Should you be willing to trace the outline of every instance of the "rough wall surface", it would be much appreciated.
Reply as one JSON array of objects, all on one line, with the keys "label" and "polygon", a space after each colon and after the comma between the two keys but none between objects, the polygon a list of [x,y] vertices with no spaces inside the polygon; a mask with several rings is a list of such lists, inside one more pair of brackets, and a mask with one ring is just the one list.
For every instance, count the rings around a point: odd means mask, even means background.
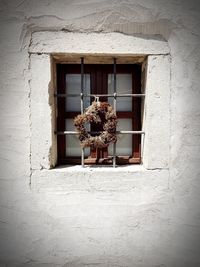
[{"label": "rough wall surface", "polygon": [[[166,267],[200,266],[199,248],[200,244],[200,210],[199,206],[200,150],[199,132],[200,128],[200,108],[199,104],[200,64],[200,13],[198,1],[127,0],[121,1],[111,0],[107,1],[93,0],[58,1],[46,0],[5,1],[0,0],[0,19],[1,23],[0,36],[1,56],[0,77],[1,83],[0,96],[1,100],[0,135],[0,266],[97,266]],[[170,170],[155,170],[149,171],[138,168],[134,172],[127,170],[124,176],[122,170],[118,172],[81,170],[61,171],[31,170],[31,144],[30,83],[31,79],[29,49],[33,31],[59,31],[86,32],[119,32],[129,35],[147,35],[161,34],[169,43],[171,58],[171,90],[170,114],[171,118],[170,131]]]}]

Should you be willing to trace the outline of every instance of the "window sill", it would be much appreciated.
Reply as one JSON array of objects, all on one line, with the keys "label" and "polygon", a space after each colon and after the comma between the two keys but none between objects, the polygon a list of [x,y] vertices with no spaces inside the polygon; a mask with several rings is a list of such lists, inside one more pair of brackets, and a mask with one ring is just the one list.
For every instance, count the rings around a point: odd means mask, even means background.
[{"label": "window sill", "polygon": [[38,170],[33,171],[31,181],[31,190],[37,193],[41,193],[44,192],[50,194],[85,194],[89,192],[118,192],[122,193],[135,191],[137,188],[142,191],[146,188],[157,190],[164,189],[162,190],[167,190],[169,186],[169,169],[159,169],[149,170],[144,168],[143,165],[120,166],[115,168],[106,166],[107,167],[87,167],[83,168],[77,165],[78,166],[68,166],[58,167],[50,170],[46,169]]},{"label": "window sill", "polygon": [[63,172],[67,173],[74,172],[89,173],[104,172],[115,173],[122,172],[120,173],[129,172],[136,172],[147,171],[147,169],[145,169],[143,165],[139,164],[134,164],[136,165],[131,164],[133,165],[125,165],[117,166],[115,169],[111,164],[110,166],[106,165],[105,166],[101,165],[95,165],[89,166],[91,165],[86,165],[83,167],[80,165],[73,165],[58,166],[48,171],[55,172]]}]

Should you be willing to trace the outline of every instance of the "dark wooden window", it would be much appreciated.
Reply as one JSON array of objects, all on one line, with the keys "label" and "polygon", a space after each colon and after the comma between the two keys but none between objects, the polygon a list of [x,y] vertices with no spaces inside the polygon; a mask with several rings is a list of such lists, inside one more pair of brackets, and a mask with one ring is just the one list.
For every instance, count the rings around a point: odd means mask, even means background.
[{"label": "dark wooden window", "polygon": [[[65,131],[74,131],[73,122],[73,118],[80,113],[81,109],[80,107],[81,79],[81,64],[57,64],[57,132],[62,134],[57,134],[58,160],[58,164],[81,164],[81,151],[78,139],[76,135],[67,135],[61,133]],[[84,93],[87,94],[99,95],[104,94],[113,94],[113,64],[84,64]],[[126,96],[117,97],[117,106],[116,106],[119,128],[117,129],[127,131],[141,131],[141,97]],[[141,94],[141,66],[137,64],[116,64],[116,78],[117,94]],[[141,134],[120,134],[119,132],[116,147],[116,160],[117,164],[122,164],[141,163]],[[109,148],[99,149],[86,149],[85,158],[85,164],[112,164],[112,144]],[[84,97],[84,109],[95,99],[91,96]],[[113,96],[102,96],[99,101],[108,101],[113,105]],[[100,128],[97,129],[95,125],[91,125],[90,131],[102,130]],[[72,94],[76,94],[77,96],[72,96]]]}]

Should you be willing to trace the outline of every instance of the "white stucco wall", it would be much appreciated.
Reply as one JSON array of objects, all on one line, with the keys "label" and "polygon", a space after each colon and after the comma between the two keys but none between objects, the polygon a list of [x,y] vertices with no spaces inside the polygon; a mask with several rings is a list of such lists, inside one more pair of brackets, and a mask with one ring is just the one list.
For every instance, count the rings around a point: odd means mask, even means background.
[{"label": "white stucco wall", "polygon": [[[1,54],[0,77],[1,82],[0,95],[1,100],[0,133],[0,266],[67,266],[71,267],[86,266],[103,266],[159,267],[157,266],[178,267],[187,266],[196,267],[200,265],[199,249],[200,243],[200,210],[199,206],[200,150],[199,136],[200,122],[199,89],[200,77],[199,72],[200,60],[199,35],[200,17],[198,1],[155,1],[151,0],[135,1],[100,1],[96,0],[74,1],[28,1],[15,1],[0,1],[1,22],[0,37]],[[169,110],[170,126],[166,128],[170,133],[169,166],[148,170],[140,166],[123,169],[87,169],[74,168],[47,170],[48,163],[45,157],[49,153],[48,149],[41,155],[31,154],[40,145],[30,141],[37,134],[31,109],[32,104],[38,105],[38,113],[46,112],[51,113],[50,103],[39,104],[45,91],[41,92],[41,99],[34,98],[37,87],[33,85],[36,80],[32,71],[32,64],[37,64],[37,58],[42,57],[48,61],[48,51],[41,55],[36,49],[43,49],[41,38],[34,44],[32,35],[42,31],[47,32],[110,33],[119,32],[129,37],[141,37],[148,40],[159,34],[166,40],[170,51],[170,82],[169,86],[170,104]],[[48,82],[52,73],[45,68],[36,82]],[[156,77],[155,67],[151,61],[151,75]],[[50,140],[51,136],[48,128],[42,129]],[[156,89],[151,82],[148,86]],[[31,56],[35,58],[31,64]],[[160,142],[164,142],[159,134]],[[49,84],[49,90],[53,84]],[[42,139],[41,143],[47,141]],[[55,48],[59,49],[60,44]]]}]

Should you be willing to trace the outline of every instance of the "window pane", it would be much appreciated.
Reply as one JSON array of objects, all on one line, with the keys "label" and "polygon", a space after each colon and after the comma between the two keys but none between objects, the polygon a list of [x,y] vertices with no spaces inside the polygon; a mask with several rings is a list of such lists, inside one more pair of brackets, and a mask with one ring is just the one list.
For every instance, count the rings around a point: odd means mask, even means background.
[{"label": "window pane", "polygon": [[[126,94],[131,94],[132,92],[132,74],[117,74],[116,77],[117,93]],[[132,111],[132,97],[118,97],[117,100],[117,111]],[[113,88],[114,76],[113,74],[109,74],[108,77],[108,92],[109,94],[113,94]],[[113,99],[111,98],[109,98],[109,102],[112,104],[113,103]]]},{"label": "window pane", "polygon": [[[81,90],[81,74],[67,74],[66,77],[66,93],[69,94],[80,94]],[[80,113],[80,96],[76,97],[67,97],[66,100],[66,111],[79,111]],[[84,74],[84,90],[83,90],[85,94],[89,94],[90,92],[90,75],[88,74]],[[84,108],[85,108],[90,105],[90,98],[88,97],[84,97]]]},{"label": "window pane", "polygon": [[[78,139],[77,135],[66,135],[66,156],[80,156],[81,154],[81,150],[80,143]],[[73,119],[67,119],[65,120],[66,130],[69,131],[74,131],[75,129],[73,122]],[[85,150],[85,156],[88,156],[90,154],[90,150],[91,149],[87,148]]]},{"label": "window pane", "polygon": [[[117,136],[116,151],[116,155],[119,156],[131,156],[132,154],[132,135],[130,134],[120,134]],[[117,130],[132,130],[132,119],[118,119],[118,123]],[[111,157],[113,153],[113,147],[111,144],[108,148],[108,153]]]}]

